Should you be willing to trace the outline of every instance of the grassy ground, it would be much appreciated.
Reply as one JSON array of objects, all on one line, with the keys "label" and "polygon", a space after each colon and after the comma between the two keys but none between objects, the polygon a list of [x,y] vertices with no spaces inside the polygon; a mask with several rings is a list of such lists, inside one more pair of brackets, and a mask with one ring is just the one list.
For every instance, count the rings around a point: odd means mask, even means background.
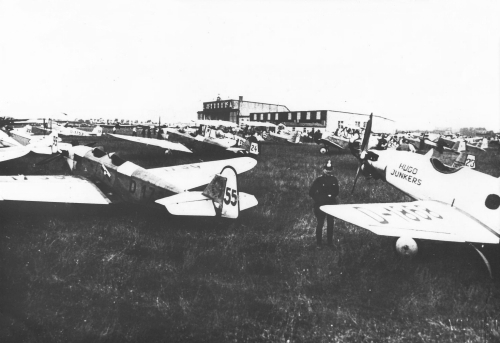
[{"label": "grassy ground", "polygon": [[[342,221],[336,221],[334,248],[316,249],[314,234],[315,221],[307,191],[325,160],[314,144],[297,146],[272,144],[265,146],[258,165],[240,178],[240,190],[254,194],[259,200],[258,207],[245,211],[237,221],[171,217],[161,209],[122,207],[1,205],[0,210],[0,336],[2,342],[124,342],[135,341],[158,342],[500,342],[500,281],[491,280],[478,254],[468,245],[433,242],[423,243],[422,254],[413,260],[401,259],[392,252],[392,239],[381,237]],[[350,194],[357,161],[347,153],[331,154],[341,186],[341,203],[410,200],[403,194],[382,182],[359,180],[355,195]],[[164,155],[162,150],[103,137],[98,140],[99,144],[144,167],[153,167],[215,158],[198,156]],[[1,174],[36,174],[63,173],[62,162],[42,167],[32,167],[37,157],[29,157],[0,166]],[[496,150],[478,161],[479,169],[498,177],[500,173],[500,153]],[[498,273],[500,269],[498,250],[486,247],[486,251]],[[96,141],[83,137],[82,142]]]}]

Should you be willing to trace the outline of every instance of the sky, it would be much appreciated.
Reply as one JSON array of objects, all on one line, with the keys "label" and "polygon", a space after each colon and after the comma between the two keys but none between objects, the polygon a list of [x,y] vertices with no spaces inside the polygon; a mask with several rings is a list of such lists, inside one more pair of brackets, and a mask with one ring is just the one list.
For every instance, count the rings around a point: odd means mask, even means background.
[{"label": "sky", "polygon": [[217,99],[236,99],[242,95],[245,100],[286,105],[291,111],[312,110],[333,110],[374,114],[396,120],[398,129],[432,129],[436,127],[483,127],[500,131],[500,1],[362,1],[358,0],[258,1],[137,1],[115,0],[104,1],[0,0],[0,115],[27,118],[56,116],[63,112],[77,118],[104,118],[151,119],[161,117],[163,122],[194,120],[205,102]]}]

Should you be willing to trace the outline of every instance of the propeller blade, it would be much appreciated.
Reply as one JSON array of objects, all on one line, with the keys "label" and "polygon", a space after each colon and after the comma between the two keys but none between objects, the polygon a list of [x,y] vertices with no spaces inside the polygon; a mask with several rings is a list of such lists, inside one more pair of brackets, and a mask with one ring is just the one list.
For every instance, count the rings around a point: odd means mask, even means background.
[{"label": "propeller blade", "polygon": [[360,174],[361,170],[363,164],[361,163],[360,163],[357,170],[355,178],[351,192],[351,194],[353,194],[356,184]]},{"label": "propeller blade", "polygon": [[361,146],[361,151],[367,151],[369,141],[372,129],[372,125],[373,113],[371,113],[370,116],[370,118],[367,123],[364,134]]}]

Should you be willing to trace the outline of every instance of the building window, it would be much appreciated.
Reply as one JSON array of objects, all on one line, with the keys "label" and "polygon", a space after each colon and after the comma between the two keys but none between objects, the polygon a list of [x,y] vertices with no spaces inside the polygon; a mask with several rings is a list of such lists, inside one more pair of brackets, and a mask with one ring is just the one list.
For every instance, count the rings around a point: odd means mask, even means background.
[{"label": "building window", "polygon": [[263,120],[264,120],[264,113],[261,113],[260,119]]},{"label": "building window", "polygon": [[288,113],[288,120],[291,121],[292,119],[292,113]]},{"label": "building window", "polygon": [[268,115],[267,118],[268,116],[267,120],[271,120],[271,113],[268,113]]},{"label": "building window", "polygon": [[257,120],[257,114],[253,114],[254,121],[255,120]]},{"label": "building window", "polygon": [[321,120],[321,113],[322,112],[318,111],[316,113],[316,118],[317,120]]},{"label": "building window", "polygon": [[338,127],[341,128],[343,127],[343,121],[338,121]]},{"label": "building window", "polygon": [[275,113],[275,120],[278,121],[279,119],[279,114],[277,113]]},{"label": "building window", "polygon": [[311,114],[310,112],[307,112],[306,116],[306,120],[310,120]]},{"label": "building window", "polygon": [[297,112],[297,121],[300,121],[301,119],[301,112]]},{"label": "building window", "polygon": [[360,127],[360,123],[361,122],[357,121],[355,122],[355,126]]},{"label": "building window", "polygon": [[306,127],[304,127],[303,130],[303,132],[306,132]]}]

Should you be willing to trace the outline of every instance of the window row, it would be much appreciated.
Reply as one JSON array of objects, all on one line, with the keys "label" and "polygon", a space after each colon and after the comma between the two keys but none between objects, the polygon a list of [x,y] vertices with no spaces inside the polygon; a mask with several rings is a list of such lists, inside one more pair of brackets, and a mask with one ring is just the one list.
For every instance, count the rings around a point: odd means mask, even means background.
[{"label": "window row", "polygon": [[205,103],[204,105],[204,109],[219,109],[228,108],[232,108],[232,104],[231,101],[224,101],[222,102]]},{"label": "window row", "polygon": [[[318,121],[326,118],[322,118],[322,111],[317,111],[313,112],[310,111],[306,112],[298,112],[294,113],[290,112],[286,113],[281,112],[273,113],[251,113],[251,120],[265,120],[272,121],[270,120],[281,121],[289,121],[298,120],[296,121],[305,120],[307,121],[316,120]],[[326,117],[326,112],[324,116]]]}]

